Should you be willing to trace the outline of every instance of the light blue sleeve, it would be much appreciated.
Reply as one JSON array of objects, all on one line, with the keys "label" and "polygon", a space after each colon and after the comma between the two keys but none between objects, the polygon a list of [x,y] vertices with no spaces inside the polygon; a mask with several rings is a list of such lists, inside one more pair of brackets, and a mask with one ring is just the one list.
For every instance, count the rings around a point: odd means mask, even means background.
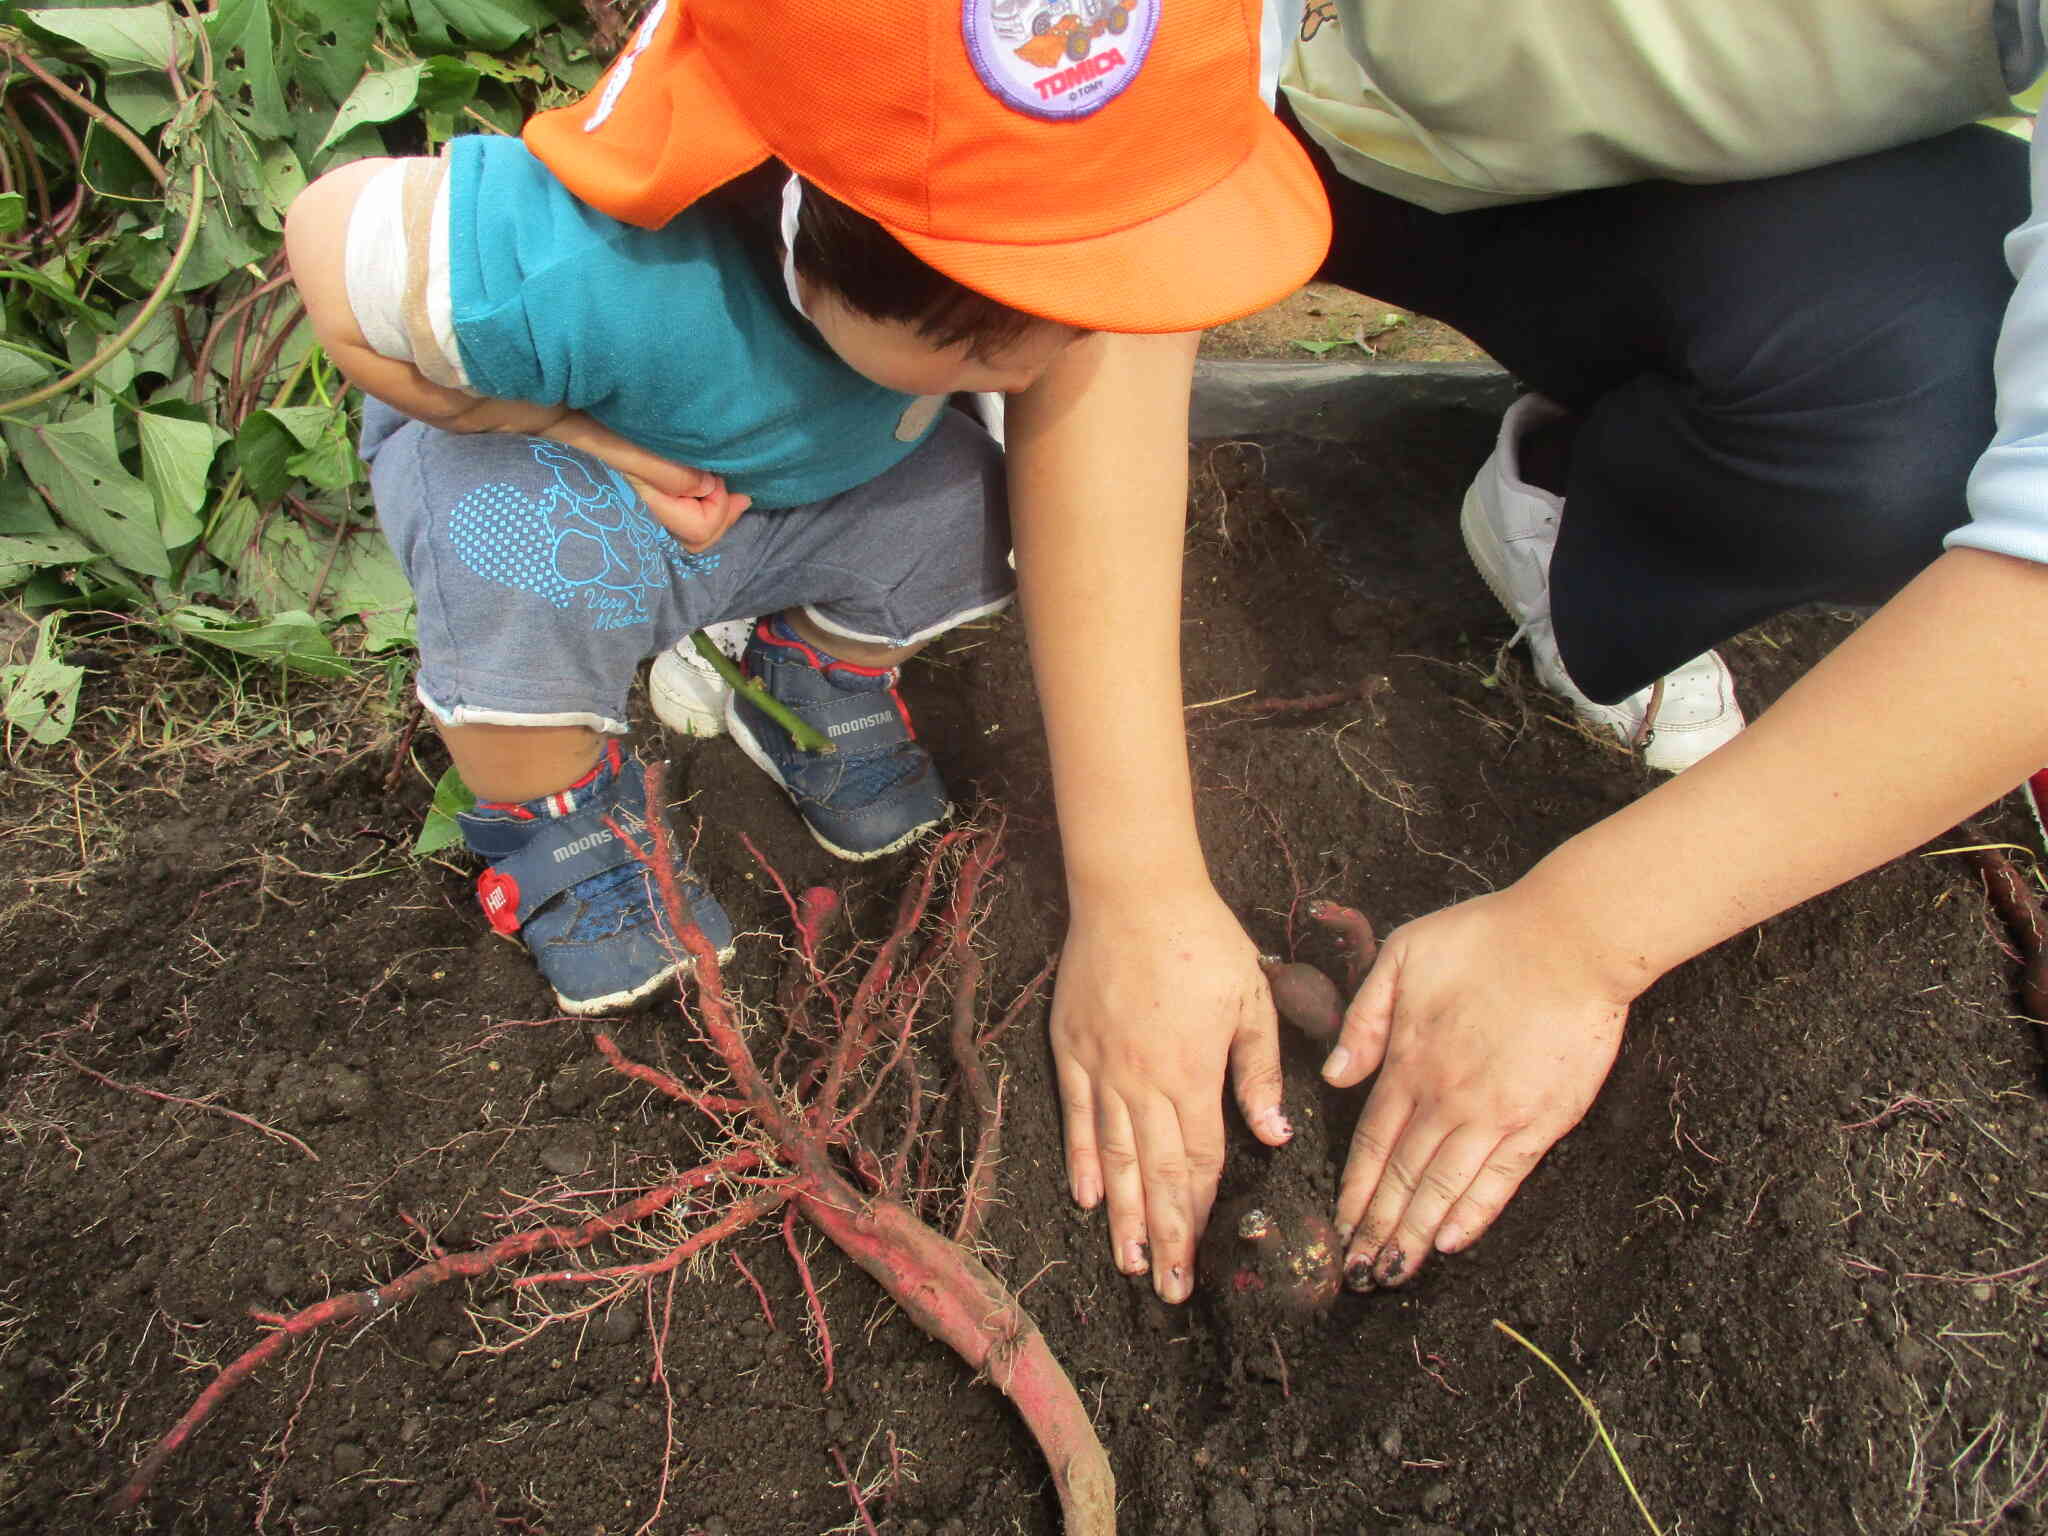
[{"label": "light blue sleeve", "polygon": [[685,215],[657,232],[624,225],[575,200],[518,139],[458,138],[451,150],[450,287],[457,341],[472,387],[484,395],[595,411],[620,400],[653,399],[671,387],[676,369],[690,369],[691,305],[703,303],[704,220]]},{"label": "light blue sleeve", "polygon": [[2006,254],[2017,280],[1996,350],[1997,423],[1994,441],[1973,470],[1967,490],[1971,521],[1950,533],[1944,542],[1948,548],[1975,548],[2048,564],[2048,249],[2048,131],[2039,131],[2031,151],[2032,204],[2027,220],[2006,239]]}]

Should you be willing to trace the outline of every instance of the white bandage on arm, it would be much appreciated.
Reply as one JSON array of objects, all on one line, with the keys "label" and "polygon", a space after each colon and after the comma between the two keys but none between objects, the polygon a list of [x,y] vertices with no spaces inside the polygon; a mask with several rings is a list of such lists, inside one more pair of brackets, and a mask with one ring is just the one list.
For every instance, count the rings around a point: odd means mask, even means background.
[{"label": "white bandage on arm", "polygon": [[435,383],[458,388],[468,387],[454,333],[449,262],[449,189],[444,162],[416,159],[397,161],[376,174],[364,188],[349,216],[343,268],[350,309],[366,342],[379,355],[411,363]]}]

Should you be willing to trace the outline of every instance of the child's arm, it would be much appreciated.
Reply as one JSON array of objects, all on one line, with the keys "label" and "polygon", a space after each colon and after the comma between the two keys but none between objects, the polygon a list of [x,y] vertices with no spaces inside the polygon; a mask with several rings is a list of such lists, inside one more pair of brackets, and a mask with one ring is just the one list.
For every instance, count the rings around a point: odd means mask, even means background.
[{"label": "child's arm", "polygon": [[1275,1015],[1253,944],[1211,884],[1196,833],[1179,675],[1180,568],[1186,515],[1187,413],[1197,337],[1095,335],[1076,343],[1030,391],[1011,398],[1007,426],[1010,497],[1021,600],[1051,753],[1071,914],[1054,1003],[1052,1032],[1073,1197],[1085,1207],[1107,1199],[1113,1258],[1126,1273],[1152,1272],[1154,1288],[1168,1301],[1184,1301],[1192,1285],[1195,1243],[1207,1221],[1224,1157],[1223,1086],[1229,1076],[1248,1124],[1269,1145],[1285,1142]]},{"label": "child's arm", "polygon": [[450,432],[498,432],[543,437],[589,454],[625,475],[687,548],[697,552],[714,544],[750,504],[750,498],[728,492],[721,477],[696,468],[675,464],[629,442],[582,412],[560,406],[485,397],[435,383],[408,360],[386,357],[371,348],[357,323],[346,288],[347,222],[368,182],[392,161],[374,158],[350,163],[312,183],[294,202],[287,217],[286,246],[291,269],[315,333],[331,361],[352,384],[417,421]]}]

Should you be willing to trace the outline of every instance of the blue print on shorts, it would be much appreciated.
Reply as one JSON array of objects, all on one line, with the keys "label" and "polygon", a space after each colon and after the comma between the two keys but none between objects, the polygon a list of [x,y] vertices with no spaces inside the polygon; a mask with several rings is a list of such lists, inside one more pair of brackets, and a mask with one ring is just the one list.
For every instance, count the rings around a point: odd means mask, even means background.
[{"label": "blue print on shorts", "polygon": [[647,595],[666,589],[673,576],[692,578],[716,568],[717,554],[691,554],[651,518],[622,476],[552,444],[536,440],[530,450],[545,479],[530,484],[490,483],[469,492],[451,510],[448,533],[458,555],[473,571],[491,581],[540,596],[559,609],[580,609],[591,615],[592,630],[618,629],[651,622]]}]

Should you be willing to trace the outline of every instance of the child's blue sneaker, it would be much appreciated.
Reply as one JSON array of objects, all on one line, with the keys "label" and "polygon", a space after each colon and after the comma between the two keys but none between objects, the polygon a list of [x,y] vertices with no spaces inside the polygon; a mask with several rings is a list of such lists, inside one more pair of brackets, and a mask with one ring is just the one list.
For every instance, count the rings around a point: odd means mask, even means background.
[{"label": "child's blue sneaker", "polygon": [[[476,809],[457,818],[469,847],[490,864],[478,880],[478,899],[494,931],[524,941],[565,1012],[585,1016],[621,1012],[652,996],[691,968],[691,959],[671,930],[650,873],[605,822],[614,819],[643,847],[647,847],[645,785],[641,765],[611,742],[598,768],[566,791],[521,804],[479,802]],[[733,952],[733,930],[728,916],[704,888],[685,872],[678,883],[693,919],[722,960]]]},{"label": "child's blue sneaker", "polygon": [[918,744],[896,687],[897,671],[857,666],[823,654],[796,636],[779,616],[759,621],[742,657],[742,669],[795,714],[831,740],[837,751],[819,755],[800,750],[781,726],[735,691],[727,701],[727,727],[736,744],[791,795],[812,836],[833,855],[853,861],[877,858],[903,848],[952,813],[947,794],[929,754]]}]

